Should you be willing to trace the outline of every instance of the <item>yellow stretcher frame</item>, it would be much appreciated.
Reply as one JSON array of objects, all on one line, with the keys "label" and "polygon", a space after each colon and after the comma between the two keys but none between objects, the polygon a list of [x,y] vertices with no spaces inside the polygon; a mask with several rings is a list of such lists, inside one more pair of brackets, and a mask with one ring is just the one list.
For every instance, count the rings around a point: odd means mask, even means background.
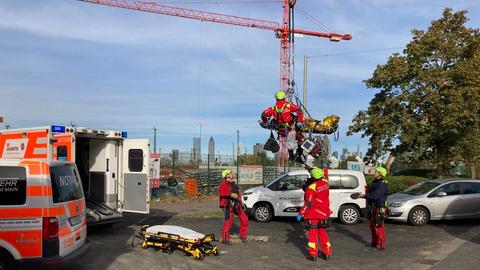
[{"label": "yellow stretcher frame", "polygon": [[[215,238],[214,234],[209,234],[200,239],[192,239],[184,238],[176,234],[172,234],[163,232],[153,233],[146,231],[151,225],[144,225],[136,235],[134,238],[141,238],[141,248],[147,249],[151,247],[157,250],[161,250],[166,253],[171,254],[176,250],[180,250],[184,252],[185,255],[190,255],[194,257],[194,259],[203,260],[205,256],[213,255],[215,256],[219,256],[219,252],[216,245],[214,244]],[[132,247],[133,245],[133,238],[132,240]]]}]

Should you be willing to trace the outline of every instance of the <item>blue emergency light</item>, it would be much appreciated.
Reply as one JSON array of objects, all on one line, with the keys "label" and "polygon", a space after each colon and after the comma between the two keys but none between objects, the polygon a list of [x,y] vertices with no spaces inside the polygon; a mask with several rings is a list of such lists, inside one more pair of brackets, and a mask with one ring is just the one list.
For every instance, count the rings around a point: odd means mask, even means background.
[{"label": "blue emergency light", "polygon": [[124,131],[122,131],[122,138],[127,138],[128,136],[128,132]]},{"label": "blue emergency light", "polygon": [[65,133],[65,126],[53,125],[51,127],[51,132],[61,133]]}]

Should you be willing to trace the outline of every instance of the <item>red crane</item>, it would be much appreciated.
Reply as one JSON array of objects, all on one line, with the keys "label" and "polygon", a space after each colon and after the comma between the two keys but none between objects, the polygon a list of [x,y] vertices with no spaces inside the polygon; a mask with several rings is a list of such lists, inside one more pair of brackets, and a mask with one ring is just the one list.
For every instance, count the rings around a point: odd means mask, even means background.
[{"label": "red crane", "polygon": [[[128,9],[159,14],[174,16],[205,21],[249,27],[275,31],[276,35],[280,40],[280,90],[285,92],[290,100],[294,90],[290,88],[291,78],[291,67],[290,48],[293,34],[299,34],[327,38],[331,41],[349,40],[353,37],[349,34],[327,33],[291,28],[291,16],[296,0],[283,0],[283,18],[282,23],[258,19],[248,18],[211,12],[195,10],[164,5],[156,2],[149,2],[134,0],[77,0],[79,1],[104,5],[108,6]],[[284,144],[284,140],[281,140],[282,149],[278,164],[282,165],[286,158],[286,149]]]}]

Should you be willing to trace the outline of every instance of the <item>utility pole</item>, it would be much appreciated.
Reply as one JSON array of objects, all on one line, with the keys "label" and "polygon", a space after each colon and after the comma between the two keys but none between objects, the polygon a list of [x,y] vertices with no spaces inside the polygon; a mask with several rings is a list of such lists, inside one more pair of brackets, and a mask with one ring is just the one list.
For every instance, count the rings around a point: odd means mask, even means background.
[{"label": "utility pole", "polygon": [[237,187],[239,183],[240,173],[239,175],[240,170],[239,172],[240,167],[239,162],[240,161],[239,156],[240,151],[239,136],[239,130],[237,130]]},{"label": "utility pole", "polygon": [[157,130],[158,130],[154,125],[153,129],[154,133],[154,142],[153,153],[156,153],[156,142]]},{"label": "utility pole", "polygon": [[307,66],[308,56],[304,55],[304,69],[303,86],[303,105],[306,111],[307,107]]}]

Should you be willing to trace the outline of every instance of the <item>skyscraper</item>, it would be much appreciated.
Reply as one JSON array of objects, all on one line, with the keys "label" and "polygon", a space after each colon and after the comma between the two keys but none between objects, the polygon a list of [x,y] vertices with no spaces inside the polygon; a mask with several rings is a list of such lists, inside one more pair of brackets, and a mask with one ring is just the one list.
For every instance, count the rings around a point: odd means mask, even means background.
[{"label": "skyscraper", "polygon": [[265,153],[265,152],[264,148],[263,150],[264,144],[260,143],[255,143],[257,144],[253,145],[253,154],[256,155],[262,154]]},{"label": "skyscraper", "polygon": [[199,137],[194,137],[193,140],[192,158],[192,161],[197,162],[199,162],[201,159],[201,138]]},{"label": "skyscraper", "polygon": [[208,147],[209,163],[212,164],[215,162],[215,142],[213,138],[214,137],[210,137]]},{"label": "skyscraper", "polygon": [[333,156],[338,160],[339,157],[338,152],[339,151],[334,151],[332,155]]}]

